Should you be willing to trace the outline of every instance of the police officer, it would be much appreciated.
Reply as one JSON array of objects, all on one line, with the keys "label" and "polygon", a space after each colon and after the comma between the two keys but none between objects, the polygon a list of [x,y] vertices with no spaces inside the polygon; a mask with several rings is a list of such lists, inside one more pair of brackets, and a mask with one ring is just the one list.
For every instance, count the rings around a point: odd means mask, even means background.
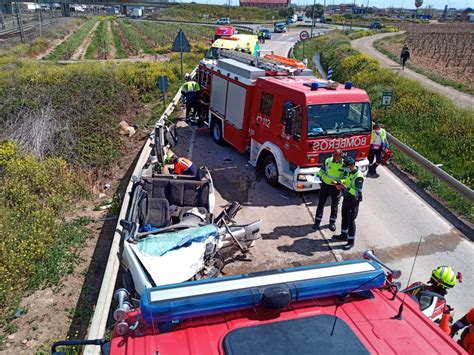
[{"label": "police officer", "polygon": [[362,200],[362,191],[364,176],[362,172],[357,168],[355,160],[351,157],[344,157],[344,165],[347,172],[340,184],[337,185],[339,189],[343,190],[342,220],[341,227],[341,234],[332,236],[334,240],[348,241],[343,247],[344,250],[348,250],[354,247],[356,227],[355,220],[358,214],[359,204]]},{"label": "police officer", "polygon": [[340,197],[340,191],[337,187],[336,184],[340,182],[344,173],[342,155],[342,149],[336,149],[331,157],[327,158],[317,174],[321,181],[321,185],[319,195],[318,207],[317,207],[313,229],[318,229],[322,220],[323,211],[326,201],[329,196],[331,197],[331,210],[329,228],[332,232],[336,230],[336,226],[335,224],[337,216]]},{"label": "police officer", "polygon": [[189,114],[192,107],[196,115],[197,111],[197,104],[198,92],[200,88],[199,84],[193,81],[190,74],[186,74],[185,77],[186,81],[181,87],[181,93],[185,99],[186,107],[186,118],[189,118]]}]

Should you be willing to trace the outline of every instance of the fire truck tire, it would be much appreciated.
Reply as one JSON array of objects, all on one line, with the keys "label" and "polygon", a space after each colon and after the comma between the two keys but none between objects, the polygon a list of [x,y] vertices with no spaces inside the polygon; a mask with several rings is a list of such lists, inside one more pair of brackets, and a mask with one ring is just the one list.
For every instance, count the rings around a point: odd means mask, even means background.
[{"label": "fire truck tire", "polygon": [[211,124],[211,133],[212,137],[216,143],[220,145],[224,144],[224,141],[222,131],[222,125],[220,120],[218,119],[212,119]]},{"label": "fire truck tire", "polygon": [[279,184],[278,181],[278,167],[274,157],[272,154],[268,154],[264,159],[263,164],[263,169],[265,177],[265,178],[269,184],[273,186],[277,186]]}]

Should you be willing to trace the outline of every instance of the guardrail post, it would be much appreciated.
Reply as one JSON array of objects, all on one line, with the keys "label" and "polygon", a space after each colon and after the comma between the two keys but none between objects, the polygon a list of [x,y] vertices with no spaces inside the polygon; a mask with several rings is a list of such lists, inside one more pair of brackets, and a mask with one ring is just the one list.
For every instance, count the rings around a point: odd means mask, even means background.
[{"label": "guardrail post", "polygon": [[387,132],[388,139],[391,145],[395,146],[397,148],[403,153],[420,166],[461,195],[470,202],[474,204],[474,191],[453,177],[443,170],[438,166],[434,164],[414,150],[394,137],[394,136]]}]

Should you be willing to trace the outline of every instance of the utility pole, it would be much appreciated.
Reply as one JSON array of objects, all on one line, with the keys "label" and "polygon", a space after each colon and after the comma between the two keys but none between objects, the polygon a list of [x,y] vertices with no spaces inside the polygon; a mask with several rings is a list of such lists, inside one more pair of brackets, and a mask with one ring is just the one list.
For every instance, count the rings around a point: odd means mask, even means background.
[{"label": "utility pole", "polygon": [[17,22],[18,30],[20,35],[21,41],[23,44],[25,41],[23,29],[23,28],[20,11],[19,3],[15,1],[14,6],[14,10]]},{"label": "utility pole", "polygon": [[38,14],[39,30],[39,36],[42,37],[42,10],[40,4],[38,2],[40,0],[37,0],[37,9]]},{"label": "utility pole", "polygon": [[311,29],[310,38],[314,37],[313,36],[314,25],[315,19],[314,20],[315,14],[315,10],[316,0],[314,0],[313,4],[312,15],[312,20]]}]

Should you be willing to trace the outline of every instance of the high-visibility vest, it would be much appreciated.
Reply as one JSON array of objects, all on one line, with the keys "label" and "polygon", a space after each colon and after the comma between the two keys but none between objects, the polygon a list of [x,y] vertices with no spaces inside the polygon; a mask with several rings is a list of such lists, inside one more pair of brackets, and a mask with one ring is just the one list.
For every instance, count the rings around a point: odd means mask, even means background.
[{"label": "high-visibility vest", "polygon": [[186,93],[191,92],[196,92],[200,90],[200,88],[199,84],[194,81],[190,81],[186,82],[182,85],[181,90],[182,91]]},{"label": "high-visibility vest", "polygon": [[321,171],[321,178],[324,183],[328,184],[332,184],[332,182],[337,181],[341,179],[344,173],[343,168],[342,170],[343,163],[342,159],[337,163],[338,162],[333,162],[333,159],[334,158],[330,157],[325,160],[325,171]]},{"label": "high-visibility vest", "polygon": [[[382,143],[382,146],[385,142],[386,144],[386,130],[382,128],[380,129],[380,133],[379,135],[381,139]],[[372,129],[371,133],[371,137],[370,144],[373,144],[377,136],[377,135],[374,129],[373,131]]]},{"label": "high-visibility vest", "polygon": [[190,168],[193,163],[192,162],[192,161],[186,158],[182,157],[180,157],[174,167],[175,172],[179,175],[183,173],[185,171]]},{"label": "high-visibility vest", "polygon": [[351,195],[355,197],[356,195],[356,186],[355,184],[357,179],[360,178],[364,179],[364,176],[362,172],[361,172],[358,168],[356,172],[349,172],[349,173],[346,178],[342,180],[342,182],[345,186],[346,187],[346,191]]}]

